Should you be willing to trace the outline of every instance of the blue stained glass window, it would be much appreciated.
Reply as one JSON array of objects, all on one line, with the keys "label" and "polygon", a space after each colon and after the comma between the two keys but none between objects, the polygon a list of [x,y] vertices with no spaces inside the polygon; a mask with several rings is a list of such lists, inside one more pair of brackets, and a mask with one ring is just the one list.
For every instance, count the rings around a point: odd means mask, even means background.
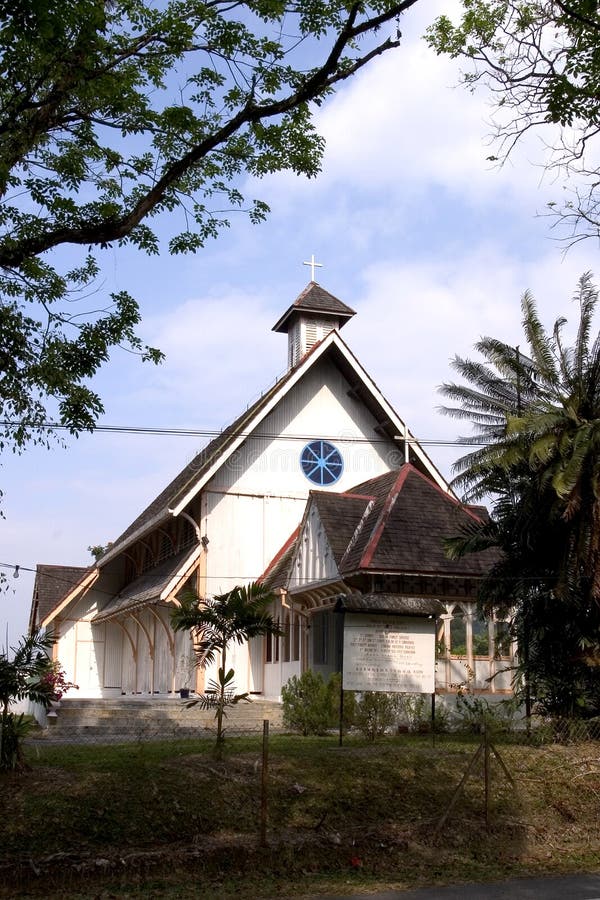
[{"label": "blue stained glass window", "polygon": [[340,477],[343,471],[343,460],[340,452],[332,443],[322,440],[315,440],[306,445],[302,451],[300,458],[301,467],[305,475],[310,481],[319,486],[327,486],[336,482]]}]

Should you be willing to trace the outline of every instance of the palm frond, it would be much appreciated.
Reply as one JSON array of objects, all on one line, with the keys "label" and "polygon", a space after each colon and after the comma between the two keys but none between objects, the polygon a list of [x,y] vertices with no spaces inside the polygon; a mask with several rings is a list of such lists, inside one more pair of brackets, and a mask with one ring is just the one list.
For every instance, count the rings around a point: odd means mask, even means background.
[{"label": "palm frond", "polygon": [[598,297],[598,292],[592,282],[590,272],[586,272],[581,276],[574,299],[580,306],[580,318],[574,350],[574,375],[579,385],[583,383],[590,356],[589,343],[594,312]]},{"label": "palm frond", "polygon": [[545,330],[538,316],[535,302],[530,292],[526,291],[523,295],[521,301],[523,329],[529,345],[533,362],[536,370],[545,384],[555,384],[560,380],[558,374],[552,343],[546,334]]}]

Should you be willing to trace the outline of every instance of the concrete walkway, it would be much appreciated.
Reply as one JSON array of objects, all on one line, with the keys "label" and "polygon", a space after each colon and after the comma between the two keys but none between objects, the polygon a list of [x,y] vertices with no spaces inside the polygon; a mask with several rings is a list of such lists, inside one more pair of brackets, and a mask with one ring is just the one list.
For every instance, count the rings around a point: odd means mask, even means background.
[{"label": "concrete walkway", "polygon": [[321,895],[319,900],[600,900],[600,874],[543,878],[524,878],[486,884],[465,884],[405,891],[391,891],[373,894],[331,895]]}]

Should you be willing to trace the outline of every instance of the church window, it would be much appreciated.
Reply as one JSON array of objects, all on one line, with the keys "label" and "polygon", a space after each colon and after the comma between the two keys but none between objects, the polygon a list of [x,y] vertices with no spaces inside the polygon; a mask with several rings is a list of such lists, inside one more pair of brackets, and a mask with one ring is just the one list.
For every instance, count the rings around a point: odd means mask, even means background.
[{"label": "church window", "polygon": [[196,531],[191,522],[184,518],[181,522],[177,552],[180,552],[193,546],[197,541]]},{"label": "church window", "polygon": [[473,646],[473,655],[488,657],[490,653],[489,644],[489,629],[487,620],[481,615],[474,619],[472,624]]},{"label": "church window", "polygon": [[510,626],[508,622],[504,621],[495,622],[495,654],[496,658],[506,658],[511,656],[511,643]]},{"label": "church window", "polygon": [[268,634],[265,637],[265,663],[272,663],[273,659],[273,639],[272,635]]},{"label": "church window", "polygon": [[302,451],[300,458],[301,468],[307,478],[313,483],[319,486],[326,486],[334,484],[341,476],[343,469],[343,460],[340,452],[331,442],[320,440],[315,440],[306,445]]},{"label": "church window", "polygon": [[466,625],[464,615],[460,610],[454,613],[450,626],[450,651],[453,656],[466,656],[467,652],[466,639]]},{"label": "church window", "polygon": [[173,542],[171,535],[163,532],[161,532],[161,536],[160,545],[157,557],[157,564],[171,557],[174,553]]},{"label": "church window", "polygon": [[313,655],[314,664],[319,665],[325,665],[328,663],[329,633],[329,616],[327,612],[322,613],[318,613],[314,616],[312,624],[312,633]]}]

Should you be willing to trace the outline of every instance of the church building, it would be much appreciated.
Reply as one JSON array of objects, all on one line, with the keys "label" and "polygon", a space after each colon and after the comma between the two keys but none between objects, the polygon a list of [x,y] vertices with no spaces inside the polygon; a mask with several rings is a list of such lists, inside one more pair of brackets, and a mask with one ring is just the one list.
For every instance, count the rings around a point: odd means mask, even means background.
[{"label": "church building", "polygon": [[288,371],[279,380],[208,445],[171,481],[89,569],[68,568],[69,590],[62,596],[55,596],[55,567],[38,566],[29,627],[52,630],[57,638],[54,651],[83,698],[176,697],[180,689],[200,690],[213,673],[196,669],[190,635],[172,630],[169,615],[182,592],[191,589],[203,596],[221,594],[239,584],[261,579],[275,592],[273,613],[282,626],[282,636],[256,639],[227,651],[238,688],[269,699],[279,699],[282,684],[309,666],[326,674],[338,668],[339,622],[335,609],[435,616],[438,627],[437,691],[452,692],[465,683],[478,690],[503,693],[511,688],[506,671],[512,652],[505,624],[480,620],[476,607],[477,585],[493,559],[482,554],[453,563],[444,557],[443,538],[455,535],[463,522],[481,516],[481,510],[462,507],[448,484],[341,337],[341,330],[355,312],[312,280],[272,329],[288,336]]}]

